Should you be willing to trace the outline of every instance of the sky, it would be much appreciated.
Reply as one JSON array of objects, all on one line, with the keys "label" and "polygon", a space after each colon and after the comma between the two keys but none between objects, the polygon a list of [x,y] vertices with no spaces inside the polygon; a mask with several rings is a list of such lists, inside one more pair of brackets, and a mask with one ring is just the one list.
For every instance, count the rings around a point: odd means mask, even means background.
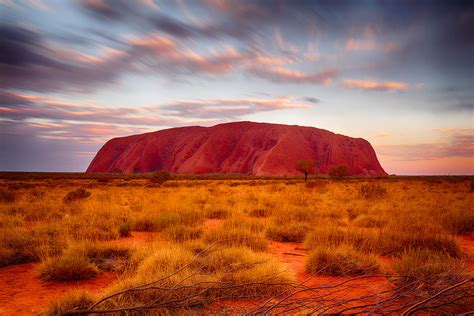
[{"label": "sky", "polygon": [[56,0],[0,0],[0,171],[84,171],[100,147],[110,138],[182,126],[197,125],[206,126],[235,121],[251,121],[311,126],[354,137],[363,137],[372,144],[383,167],[388,173],[401,175],[474,174],[474,1],[404,1],[326,0],[322,1],[276,0],[255,1],[209,0],[88,0],[78,1]]}]

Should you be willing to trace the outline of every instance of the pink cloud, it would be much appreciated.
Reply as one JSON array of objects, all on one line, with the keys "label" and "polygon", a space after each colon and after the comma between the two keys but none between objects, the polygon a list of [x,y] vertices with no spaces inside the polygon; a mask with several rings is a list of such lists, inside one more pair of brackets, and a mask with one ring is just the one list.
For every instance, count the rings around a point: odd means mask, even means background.
[{"label": "pink cloud", "polygon": [[371,39],[361,39],[349,38],[346,43],[346,49],[352,51],[373,50],[375,47],[375,42]]},{"label": "pink cloud", "polygon": [[399,82],[391,82],[393,81],[385,82],[378,82],[370,80],[344,80],[341,84],[342,87],[348,89],[370,90],[377,91],[387,91],[392,90],[397,91],[409,89],[409,85],[407,83]]},{"label": "pink cloud", "polygon": [[321,71],[317,72],[304,72],[283,67],[252,67],[250,71],[260,77],[268,79],[272,81],[280,82],[303,83],[329,84],[339,74],[338,70],[333,68],[329,69],[325,69]]}]

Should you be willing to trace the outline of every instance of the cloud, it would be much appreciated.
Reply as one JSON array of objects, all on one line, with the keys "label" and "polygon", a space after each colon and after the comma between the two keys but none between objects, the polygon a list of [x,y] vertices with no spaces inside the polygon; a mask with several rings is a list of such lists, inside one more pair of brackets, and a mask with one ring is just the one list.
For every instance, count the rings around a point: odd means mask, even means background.
[{"label": "cloud", "polygon": [[452,157],[465,157],[474,159],[474,135],[472,134],[455,134],[435,143],[427,143],[404,145],[383,145],[377,146],[378,152],[380,155],[392,157],[396,160],[401,161],[412,161],[435,160]]},{"label": "cloud", "polygon": [[361,39],[349,38],[346,43],[346,49],[351,51],[372,50],[376,47],[375,46],[374,40],[370,39]]},{"label": "cloud", "polygon": [[409,85],[407,83],[399,82],[378,82],[370,80],[345,80],[341,83],[341,87],[348,89],[368,90],[371,91],[399,91],[408,89]]},{"label": "cloud", "polygon": [[262,78],[267,79],[271,81],[278,82],[303,83],[328,84],[332,82],[335,77],[339,75],[339,70],[335,69],[336,68],[325,69],[318,72],[304,72],[283,67],[267,67],[255,66],[250,68],[250,72]]},{"label": "cloud", "polygon": [[312,105],[306,102],[299,101],[294,98],[285,96],[275,98],[267,99],[245,98],[229,99],[193,100],[178,100],[172,103],[159,107],[168,115],[183,117],[206,118],[237,118],[241,116],[262,112],[303,108],[310,108]]},{"label": "cloud", "polygon": [[1,92],[0,97],[0,113],[4,127],[2,133],[15,134],[22,133],[39,135],[49,139],[70,139],[74,141],[102,141],[107,138],[119,135],[155,130],[159,127],[170,127],[201,124],[212,124],[239,118],[246,115],[270,111],[309,108],[313,104],[288,96],[283,96],[272,98],[231,98],[200,100],[178,100],[164,104],[149,105],[140,107],[107,106],[99,105],[94,103],[66,102],[48,97],[8,92]]},{"label": "cloud", "polygon": [[20,27],[9,25],[0,27],[0,36],[4,39],[0,56],[0,70],[3,88],[42,92],[64,91],[77,92],[89,92],[117,82],[125,74],[158,73],[170,77],[185,75],[219,75],[239,71],[276,82],[329,84],[339,71],[335,69],[325,69],[318,72],[302,72],[284,67],[293,61],[286,57],[276,56],[252,50],[239,51],[229,46],[222,50],[205,54],[196,52],[183,44],[172,39],[158,34],[152,34],[142,37],[130,37],[123,48],[105,48],[95,56],[59,47],[45,40],[40,33]]},{"label": "cloud", "polygon": [[318,99],[313,97],[306,97],[302,99],[306,100],[305,101],[315,104],[318,104],[322,101]]},{"label": "cloud", "polygon": [[474,133],[474,129],[472,128],[465,128],[453,127],[449,127],[447,128],[440,128],[434,129],[434,131],[438,131],[444,133],[462,132],[469,132]]}]

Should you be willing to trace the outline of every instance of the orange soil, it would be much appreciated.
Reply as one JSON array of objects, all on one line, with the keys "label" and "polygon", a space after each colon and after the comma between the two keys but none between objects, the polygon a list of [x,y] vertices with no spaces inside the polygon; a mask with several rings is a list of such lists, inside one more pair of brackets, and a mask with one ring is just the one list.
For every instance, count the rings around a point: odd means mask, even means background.
[{"label": "orange soil", "polygon": [[93,279],[63,283],[59,282],[49,282],[41,281],[37,276],[37,269],[40,264],[22,264],[0,269],[0,315],[35,315],[39,313],[53,300],[70,290],[78,288],[89,290],[93,293],[99,294],[108,285],[115,281],[117,275],[112,272],[102,273]]}]

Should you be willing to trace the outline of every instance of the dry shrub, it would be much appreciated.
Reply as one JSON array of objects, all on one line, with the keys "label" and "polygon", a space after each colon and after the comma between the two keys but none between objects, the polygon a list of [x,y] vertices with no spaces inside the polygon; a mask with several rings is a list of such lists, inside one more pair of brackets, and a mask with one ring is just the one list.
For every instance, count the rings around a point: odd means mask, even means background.
[{"label": "dry shrub", "polygon": [[76,245],[77,246],[72,247],[72,251],[81,252],[85,253],[91,262],[96,265],[99,270],[104,271],[111,271],[122,272],[125,270],[128,263],[133,253],[131,249],[125,246],[115,245],[108,243],[98,243],[96,242],[90,243],[89,242]]},{"label": "dry shrub", "polygon": [[104,183],[102,184],[109,183],[110,183],[112,179],[111,178],[101,177],[103,178],[98,178],[97,181],[99,183]]},{"label": "dry shrub", "polygon": [[52,281],[60,281],[62,282],[74,280],[88,279],[94,277],[99,271],[96,265],[90,262],[89,258],[84,253],[75,251],[67,251],[58,258],[45,260],[41,265],[39,269],[39,278],[43,280]]},{"label": "dry shrub", "polygon": [[23,229],[19,228],[5,228],[0,230],[0,267],[7,266],[7,265],[24,263],[38,260],[38,255],[36,251],[36,246],[31,235]]},{"label": "dry shrub", "polygon": [[380,228],[384,226],[387,222],[387,220],[381,216],[377,215],[365,214],[363,214],[354,219],[353,224],[358,227],[371,228]]},{"label": "dry shrub", "polygon": [[61,315],[68,311],[75,310],[80,310],[85,309],[92,305],[95,301],[94,296],[88,292],[83,290],[74,290],[61,297],[57,299],[53,300],[45,312],[46,315],[51,316]]},{"label": "dry shrub", "polygon": [[[155,280],[159,280],[152,289],[142,291],[126,292],[106,303],[109,308],[121,306],[140,306],[152,302],[161,303],[178,300],[184,309],[188,302],[194,306],[203,306],[220,298],[233,299],[254,297],[260,299],[270,297],[289,289],[290,283],[294,281],[294,276],[286,267],[269,254],[254,252],[246,248],[215,248],[196,257],[193,252],[182,245],[174,244],[159,244],[148,250],[139,263],[135,273],[122,280],[112,291],[118,291],[132,287]],[[188,309],[182,310],[175,302],[162,308],[150,311],[150,314],[164,314],[183,313],[193,311]]]},{"label": "dry shrub", "polygon": [[374,255],[366,254],[357,251],[349,246],[331,247],[320,246],[313,250],[308,257],[305,268],[308,273],[336,275],[367,274],[374,273],[379,270],[377,259]]},{"label": "dry shrub", "polygon": [[71,202],[83,200],[89,197],[91,194],[90,192],[82,188],[77,188],[79,189],[76,189],[67,193],[67,194],[63,199],[64,203],[71,203]]},{"label": "dry shrub", "polygon": [[180,242],[196,239],[200,238],[203,232],[201,227],[193,227],[182,225],[178,225],[176,226],[172,226],[168,227],[162,231],[163,237],[171,241]]},{"label": "dry shrub", "polygon": [[237,247],[242,246],[247,247],[253,250],[259,251],[266,250],[268,243],[266,239],[260,235],[254,233],[248,229],[236,227],[227,227],[223,225],[215,229],[209,231],[204,234],[203,238],[206,243],[210,243],[219,242],[219,244],[232,247]]},{"label": "dry shrub", "polygon": [[451,232],[455,234],[465,234],[474,232],[474,211],[468,208],[458,209],[459,210],[448,211],[442,215],[441,222],[446,229]]},{"label": "dry shrub", "polygon": [[448,255],[426,249],[411,249],[402,253],[400,257],[394,261],[393,266],[397,274],[404,277],[396,279],[397,283],[406,283],[415,280],[422,282],[423,286],[428,288],[440,283],[444,283],[443,287],[459,282],[466,276],[463,264],[460,260],[453,258]]},{"label": "dry shrub", "polygon": [[15,192],[2,188],[0,188],[0,202],[5,203],[12,203],[16,200],[16,196]]},{"label": "dry shrub", "polygon": [[228,217],[229,215],[229,214],[228,210],[221,208],[211,208],[213,209],[208,209],[206,212],[206,217],[210,219],[223,219]]},{"label": "dry shrub", "polygon": [[265,222],[259,219],[255,218],[247,218],[243,216],[236,216],[229,218],[223,222],[222,227],[224,229],[239,230],[248,231],[254,234],[259,234],[264,232],[267,226]]},{"label": "dry shrub", "polygon": [[118,226],[114,221],[106,218],[97,214],[82,214],[79,216],[74,216],[62,221],[68,234],[73,240],[92,240],[101,241],[117,239],[119,237]]},{"label": "dry shrub", "polygon": [[155,213],[150,212],[139,214],[135,222],[135,230],[140,231],[161,231],[169,227],[180,225],[184,225],[193,226],[200,225],[204,220],[204,214],[201,212],[189,209],[181,209],[177,211],[163,211]]},{"label": "dry shrub", "polygon": [[0,229],[0,267],[10,265],[38,261],[44,257],[58,254],[64,246],[64,238],[61,231],[58,229],[58,225],[52,225],[44,224],[42,225],[38,225],[29,231],[21,227],[5,228]]},{"label": "dry shrub", "polygon": [[291,222],[287,225],[282,225],[274,223],[273,225],[269,226],[266,232],[266,237],[271,240],[282,242],[302,242],[307,234],[310,230],[310,226],[300,223]]},{"label": "dry shrub", "polygon": [[315,215],[315,211],[305,208],[300,208],[296,209],[281,209],[275,212],[274,217],[274,222],[285,225],[291,222],[309,222],[313,221]]},{"label": "dry shrub", "polygon": [[320,246],[335,247],[342,245],[349,245],[357,249],[369,251],[373,250],[378,240],[376,232],[355,228],[348,228],[340,227],[328,221],[327,223],[322,222],[311,231],[305,238],[305,246],[310,249],[315,249]]},{"label": "dry shrub", "polygon": [[407,215],[397,221],[390,221],[386,226],[382,228],[374,245],[375,249],[381,254],[386,255],[400,255],[405,251],[412,249],[427,249],[435,252],[442,253],[455,257],[459,257],[461,253],[460,247],[456,239],[451,235],[443,231],[441,227],[434,225],[428,221],[424,221],[420,219],[416,220]]},{"label": "dry shrub", "polygon": [[445,233],[437,226],[432,226],[425,222],[416,222],[407,216],[403,220],[395,221],[391,221],[380,230],[371,230],[354,227],[340,227],[334,223],[328,222],[326,225],[320,224],[313,229],[306,237],[305,242],[306,247],[313,249],[321,245],[330,246],[349,245],[359,250],[373,252],[385,255],[393,255],[397,256],[409,249],[423,248],[457,257],[461,254],[459,246],[455,238],[449,234]]},{"label": "dry shrub", "polygon": [[330,168],[329,173],[330,176],[335,177],[340,179],[344,177],[349,176],[349,169],[347,165],[338,165]]},{"label": "dry shrub", "polygon": [[264,218],[268,217],[272,215],[272,211],[270,209],[266,208],[255,208],[257,209],[253,209],[249,212],[249,216],[254,217],[260,218]]},{"label": "dry shrub", "polygon": [[119,226],[119,236],[122,237],[127,237],[131,236],[132,228],[132,222],[130,221],[123,221]]},{"label": "dry shrub", "polygon": [[135,230],[140,231],[160,231],[168,227],[180,224],[180,217],[177,213],[173,212],[160,212],[156,213],[147,213],[138,218],[135,222]]},{"label": "dry shrub", "polygon": [[364,184],[360,187],[359,191],[359,195],[363,198],[369,200],[381,199],[387,195],[387,189],[379,185],[374,183],[369,183],[371,184]]},{"label": "dry shrub", "polygon": [[132,251],[127,247],[105,243],[89,242],[81,242],[70,246],[59,257],[53,258],[49,258],[43,261],[40,267],[39,277],[44,280],[63,281],[86,279],[92,278],[100,271],[112,271],[121,272],[125,271],[128,263],[132,255]]},{"label": "dry shrub", "polygon": [[161,170],[153,173],[150,179],[151,182],[155,184],[159,184],[160,185],[171,179],[171,175],[168,171],[162,170]]}]

